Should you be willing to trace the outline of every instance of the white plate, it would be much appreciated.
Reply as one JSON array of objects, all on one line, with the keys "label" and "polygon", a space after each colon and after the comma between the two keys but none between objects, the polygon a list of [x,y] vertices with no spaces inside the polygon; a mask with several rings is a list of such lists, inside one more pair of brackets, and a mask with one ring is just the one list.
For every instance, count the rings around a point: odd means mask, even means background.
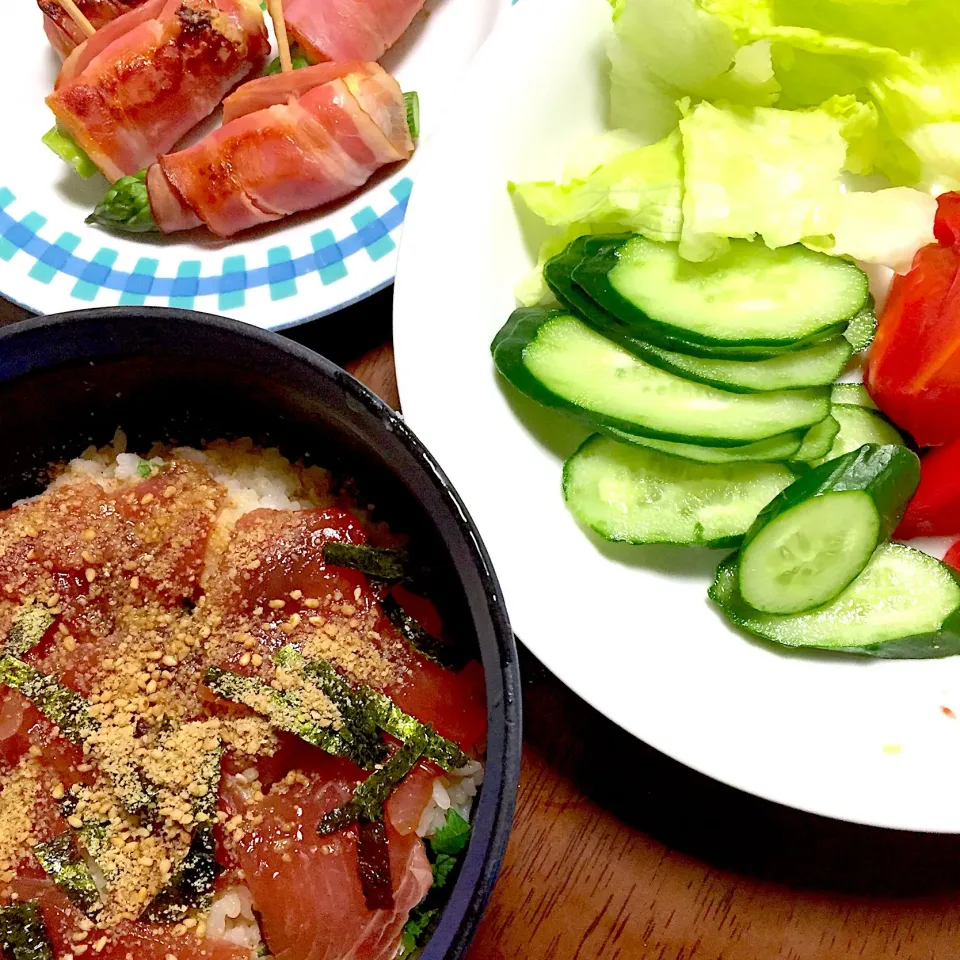
[{"label": "white plate", "polygon": [[576,692],[627,730],[680,761],[729,784],[784,804],[841,819],[914,830],[960,832],[960,723],[941,709],[960,711],[960,660],[902,662],[784,653],[733,632],[707,603],[706,590],[721,553],[686,549],[618,547],[585,536],[565,509],[560,490],[561,464],[587,433],[562,417],[537,408],[497,381],[489,358],[489,342],[515,306],[511,289],[533,263],[505,187],[507,180],[557,175],[572,145],[603,126],[605,99],[602,63],[610,9],[606,0],[525,0],[478,56],[468,77],[458,116],[422,157],[423,171],[408,212],[395,297],[395,339],[401,398],[406,418],[449,473],[489,546],[516,633],[545,664]]},{"label": "white plate", "polygon": [[[270,330],[287,327],[340,309],[386,286],[394,278],[397,244],[419,158],[377,180],[344,204],[320,213],[301,215],[225,243],[199,231],[170,239],[119,237],[82,222],[108,186],[100,175],[84,183],[39,141],[53,123],[45,104],[60,63],[46,41],[36,0],[17,0],[4,8],[7,36],[17,38],[0,62],[0,83],[6,91],[3,118],[9,132],[0,159],[0,295],[41,314],[117,303],[188,307],[231,316]],[[403,88],[421,94],[423,146],[454,103],[450,95],[467,65],[510,0],[427,0],[426,8],[382,63],[397,76]]]}]

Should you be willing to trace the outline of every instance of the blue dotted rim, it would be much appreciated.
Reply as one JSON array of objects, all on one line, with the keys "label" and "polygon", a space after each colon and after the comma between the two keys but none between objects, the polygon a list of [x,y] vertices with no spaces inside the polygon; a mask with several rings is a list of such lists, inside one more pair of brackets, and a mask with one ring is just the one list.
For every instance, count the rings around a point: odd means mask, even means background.
[{"label": "blue dotted rim", "polygon": [[363,250],[374,263],[394,251],[397,245],[391,235],[403,222],[413,182],[406,176],[389,189],[396,204],[380,216],[369,205],[350,216],[356,231],[337,241],[331,229],[322,230],[310,236],[311,252],[294,257],[288,246],[280,245],[266,249],[267,264],[248,268],[245,255],[225,255],[219,273],[203,276],[201,260],[183,260],[177,267],[176,276],[156,276],[161,262],[153,257],[141,257],[130,272],[114,268],[120,252],[103,246],[88,260],[74,253],[82,241],[76,234],[64,232],[52,242],[39,236],[48,219],[33,211],[16,220],[7,210],[17,197],[8,187],[0,187],[0,260],[9,261],[21,251],[34,261],[27,276],[47,286],[60,274],[76,280],[70,295],[81,302],[92,302],[103,289],[120,293],[118,305],[137,306],[145,304],[147,299],[165,301],[170,307],[192,308],[197,297],[217,296],[218,310],[234,310],[246,305],[246,291],[268,286],[271,300],[283,300],[297,295],[297,278],[317,273],[325,287],[348,276],[347,259]]}]

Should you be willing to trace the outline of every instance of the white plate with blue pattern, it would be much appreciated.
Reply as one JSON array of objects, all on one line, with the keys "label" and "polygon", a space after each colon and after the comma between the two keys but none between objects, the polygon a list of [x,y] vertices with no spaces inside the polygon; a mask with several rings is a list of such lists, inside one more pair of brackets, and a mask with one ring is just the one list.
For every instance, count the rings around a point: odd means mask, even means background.
[{"label": "white plate with blue pattern", "polygon": [[[40,314],[115,304],[187,307],[230,316],[270,330],[289,327],[338,310],[387,286],[394,278],[399,237],[419,158],[377,179],[342,205],[293,218],[225,242],[197,230],[181,237],[122,237],[83,222],[108,185],[100,175],[84,182],[39,141],[53,123],[43,98],[50,92],[60,63],[43,35],[41,14],[33,0],[21,0],[5,6],[7,36],[18,40],[0,63],[0,83],[6,92],[3,113],[8,136],[0,160],[0,295]],[[420,93],[423,146],[449,110],[456,110],[457,81],[511,0],[427,0],[425,9],[382,64],[396,75],[403,89]]]}]

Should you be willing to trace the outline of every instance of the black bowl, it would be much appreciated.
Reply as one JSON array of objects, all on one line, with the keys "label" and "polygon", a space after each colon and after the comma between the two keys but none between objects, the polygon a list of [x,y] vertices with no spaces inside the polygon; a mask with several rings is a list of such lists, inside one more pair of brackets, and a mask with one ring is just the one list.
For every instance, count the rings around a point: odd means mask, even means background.
[{"label": "black bowl", "polygon": [[402,518],[403,529],[415,529],[442,576],[443,615],[452,619],[461,636],[475,637],[485,670],[488,705],[488,742],[485,779],[475,814],[472,839],[448,903],[424,954],[425,960],[455,959],[463,955],[487,902],[500,867],[512,821],[521,751],[520,693],[516,651],[497,580],[476,529],[444,473],[399,417],[344,370],[290,340],[229,320],[183,310],[106,308],[34,319],[0,330],[0,413],[5,449],[0,475],[0,506],[43,489],[49,463],[78,455],[89,443],[107,444],[119,426],[127,432],[131,450],[146,450],[156,439],[196,445],[220,437],[251,436],[259,442],[278,446],[290,457],[307,459],[359,480],[364,495],[374,497],[384,519]]}]

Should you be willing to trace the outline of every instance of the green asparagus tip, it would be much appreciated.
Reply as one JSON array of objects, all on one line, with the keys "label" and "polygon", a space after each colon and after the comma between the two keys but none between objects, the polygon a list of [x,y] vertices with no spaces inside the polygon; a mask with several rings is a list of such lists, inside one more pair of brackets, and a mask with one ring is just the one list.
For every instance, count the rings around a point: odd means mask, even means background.
[{"label": "green asparagus tip", "polygon": [[410,133],[412,139],[416,140],[419,136],[420,130],[420,105],[418,93],[414,91],[403,93],[404,105],[405,103],[407,123]]},{"label": "green asparagus tip", "polygon": [[133,175],[121,178],[115,182],[85,222],[89,224],[96,224],[122,232],[137,233],[156,232],[158,228],[152,214],[146,182],[146,170]]}]

